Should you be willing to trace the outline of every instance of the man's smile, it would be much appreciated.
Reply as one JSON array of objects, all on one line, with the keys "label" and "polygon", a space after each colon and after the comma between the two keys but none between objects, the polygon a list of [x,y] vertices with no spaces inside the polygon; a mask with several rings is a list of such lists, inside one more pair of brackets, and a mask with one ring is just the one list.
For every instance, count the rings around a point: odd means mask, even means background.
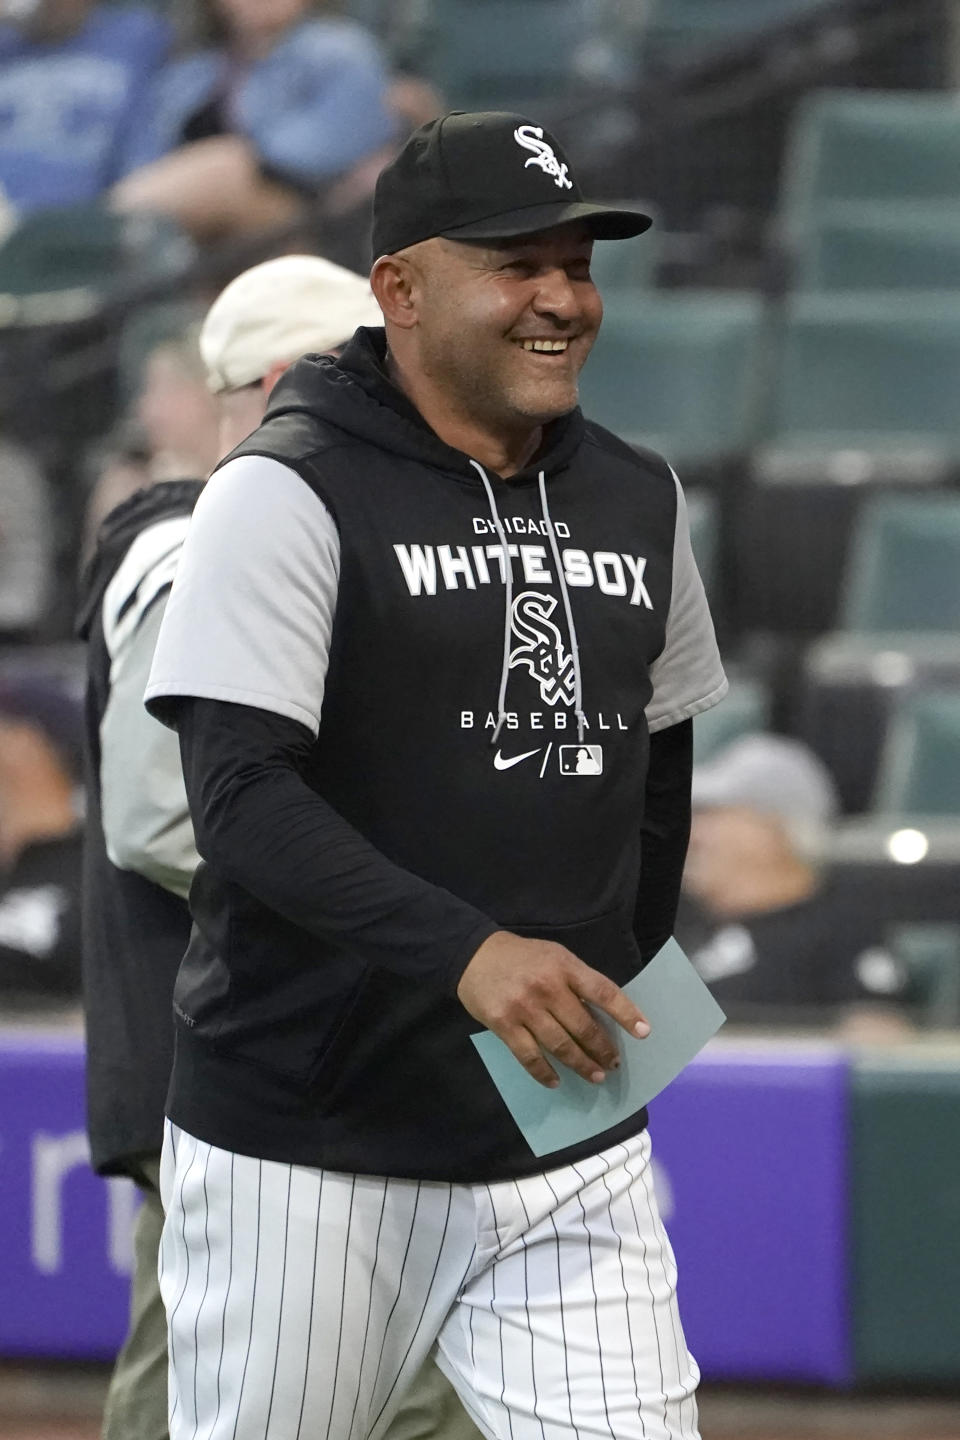
[{"label": "man's smile", "polygon": [[570,338],[559,338],[557,339],[523,339],[516,342],[528,353],[535,353],[548,354],[565,353],[569,346]]}]

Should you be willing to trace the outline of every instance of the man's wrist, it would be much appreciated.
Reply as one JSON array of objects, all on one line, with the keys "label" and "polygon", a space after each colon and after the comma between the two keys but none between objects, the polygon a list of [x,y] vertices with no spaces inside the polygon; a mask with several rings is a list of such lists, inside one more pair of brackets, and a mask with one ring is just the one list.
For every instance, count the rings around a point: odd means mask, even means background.
[{"label": "man's wrist", "polygon": [[443,990],[456,997],[460,981],[465,971],[481,947],[492,935],[503,932],[503,927],[492,920],[485,917],[465,936],[462,946],[458,946],[455,954],[444,971],[441,981]]}]

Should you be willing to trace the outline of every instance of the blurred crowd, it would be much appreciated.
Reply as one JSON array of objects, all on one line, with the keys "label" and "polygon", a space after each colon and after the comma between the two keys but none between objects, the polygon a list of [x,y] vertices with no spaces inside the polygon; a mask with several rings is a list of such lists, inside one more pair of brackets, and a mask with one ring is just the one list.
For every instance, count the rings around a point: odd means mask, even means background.
[{"label": "blurred crowd", "polygon": [[[224,282],[254,261],[292,251],[317,251],[360,272],[368,266],[368,208],[378,172],[413,127],[447,108],[476,104],[477,74],[460,88],[447,40],[422,20],[430,4],[291,0],[0,0],[0,1014],[75,1004],[79,993],[78,915],[83,792],[79,761],[83,658],[72,636],[77,580],[103,518],[134,491],[160,480],[205,478],[217,458],[217,416],[197,346],[198,319]],[[720,555],[698,550],[702,568],[729,567],[712,591],[731,670],[770,682],[774,700],[698,750],[692,833],[677,935],[735,1023],[890,1028],[960,1024],[960,846],[948,837],[940,866],[894,864],[888,836],[907,832],[892,820],[880,838],[848,832],[869,805],[851,798],[848,776],[798,723],[796,636],[771,651],[765,621],[733,574],[743,491],[713,487],[722,510]],[[664,143],[650,104],[678,91],[667,23],[643,95],[633,94],[625,56],[655,4],[538,0],[544,53],[589,11],[604,23],[582,33],[568,89],[537,82],[522,43],[488,32],[510,74],[489,103],[512,101],[564,128],[609,195],[652,195],[675,243],[661,252],[661,286],[755,287],[759,228],[745,227],[756,192],[737,210],[729,200],[746,185],[735,121],[726,115],[697,161],[709,203],[694,215],[683,167],[699,132],[693,109]],[[895,41],[905,68],[896,85],[951,85],[950,67],[935,71],[956,33],[956,5],[923,5],[931,30]],[[753,191],[777,184],[763,169],[784,143],[780,109],[770,119],[770,145],[748,86],[740,118],[753,116]],[[858,749],[862,714],[848,711],[847,749]],[[877,68],[869,69],[834,81],[878,87]],[[509,0],[495,0],[488,24],[505,25]],[[450,3],[449,14],[468,30],[470,7]],[[419,61],[445,52],[448,67]],[[714,484],[709,464],[692,478]]]},{"label": "blurred crowd", "polygon": [[360,25],[333,13],[336,7],[311,0],[213,0],[188,6],[110,3],[106,0],[6,0],[0,37],[0,176],[8,226],[34,209],[100,200],[113,211],[167,214],[195,238],[205,239],[265,228],[293,218],[300,199],[336,187],[337,202],[345,208],[362,200],[400,131],[411,102],[410,89],[392,78],[375,37]]}]

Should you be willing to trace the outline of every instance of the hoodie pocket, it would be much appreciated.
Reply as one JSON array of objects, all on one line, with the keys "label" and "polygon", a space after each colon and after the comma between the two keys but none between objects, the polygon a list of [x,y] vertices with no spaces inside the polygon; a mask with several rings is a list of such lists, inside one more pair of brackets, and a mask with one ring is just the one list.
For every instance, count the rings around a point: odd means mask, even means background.
[{"label": "hoodie pocket", "polygon": [[349,1000],[345,1002],[337,1021],[326,1033],[322,1047],[315,1052],[309,1071],[305,1078],[305,1087],[313,1091],[324,1091],[342,1073],[352,1070],[353,1053],[369,1022],[369,1009],[365,1003],[375,971],[371,969],[364,975]]},{"label": "hoodie pocket", "polygon": [[276,1016],[267,1023],[261,1008],[256,1027],[219,1035],[215,1043],[230,1053],[233,1058],[275,1077],[294,1090],[308,1090],[348,1052],[357,1031],[358,1017],[369,981],[369,972],[360,977],[346,995],[321,1007],[304,1002]]}]

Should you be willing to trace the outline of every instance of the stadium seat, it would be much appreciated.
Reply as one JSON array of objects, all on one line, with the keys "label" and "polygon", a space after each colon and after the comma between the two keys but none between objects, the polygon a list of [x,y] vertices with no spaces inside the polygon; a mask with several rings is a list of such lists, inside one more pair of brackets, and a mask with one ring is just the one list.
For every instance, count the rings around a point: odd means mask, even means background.
[{"label": "stadium seat", "polygon": [[960,891],[960,822],[934,816],[917,831],[887,817],[872,817],[843,820],[826,837],[825,868],[830,884],[842,892],[844,903],[854,909],[863,904],[888,932],[893,925],[918,923],[957,924],[957,896]]},{"label": "stadium seat", "polygon": [[956,631],[960,625],[960,496],[953,494],[929,494],[918,498],[894,497],[874,498],[864,505],[857,520],[840,610],[842,629],[861,632],[924,631]]},{"label": "stadium seat", "polygon": [[771,701],[767,686],[757,678],[731,674],[729,692],[722,703],[694,717],[694,761],[700,764],[743,735],[765,731],[769,728]]},{"label": "stadium seat", "polygon": [[650,0],[648,16],[641,40],[644,59],[649,66],[665,64],[672,66],[698,60],[710,53],[733,43],[806,16],[824,7],[824,0]]},{"label": "stadium seat", "polygon": [[[956,1242],[956,1197],[960,1190],[960,1150],[955,1143],[960,1121],[960,1073],[950,1044],[911,1043],[902,1039],[884,1047],[875,1043],[854,1051],[849,1097],[849,1303],[852,1375],[862,1391],[896,1393],[913,1386],[928,1394],[955,1390],[960,1378],[956,1296],[960,1287],[960,1247]],[[867,1425],[863,1433],[878,1436],[885,1427],[882,1422]]]},{"label": "stadium seat", "polygon": [[785,235],[803,235],[824,205],[839,201],[887,201],[899,206],[918,201],[957,201],[957,178],[960,173],[960,110],[952,94],[822,91],[808,96],[797,108],[785,157],[781,195],[781,225]]},{"label": "stadium seat", "polygon": [[0,323],[55,323],[93,313],[103,301],[150,279],[175,275],[188,264],[193,252],[190,242],[176,226],[162,217],[143,215],[118,216],[96,205],[80,205],[34,212],[25,216],[0,245]]},{"label": "stadium seat", "polygon": [[711,596],[716,584],[719,541],[718,527],[719,521],[717,498],[714,494],[703,488],[684,489],[692,546],[698,569],[706,591]]},{"label": "stadium seat", "polygon": [[922,691],[903,696],[894,711],[881,758],[873,807],[875,812],[886,817],[950,816],[960,820],[960,687]]},{"label": "stadium seat", "polygon": [[821,458],[839,450],[882,456],[886,464],[925,462],[935,469],[960,457],[960,295],[955,291],[799,294],[792,297],[787,304],[769,425],[768,450]]},{"label": "stadium seat", "polygon": [[662,248],[662,237],[658,228],[655,208],[644,200],[632,198],[610,202],[651,215],[655,225],[645,234],[625,241],[599,242],[594,244],[591,266],[591,273],[607,305],[613,310],[617,304],[617,291],[647,290],[653,283]]},{"label": "stadium seat", "polygon": [[806,456],[768,451],[754,458],[748,476],[727,507],[734,562],[728,567],[733,610],[730,618],[738,632],[758,630],[807,638],[837,629],[843,579],[847,570],[852,536],[860,511],[873,497],[890,494],[921,495],[937,492],[949,476],[923,462],[915,475],[905,463],[895,466],[893,457],[839,451],[831,455]]},{"label": "stadium seat", "polygon": [[794,731],[820,755],[835,777],[845,813],[866,813],[871,807],[876,788],[876,779],[891,717],[901,698],[911,692],[942,687],[960,687],[960,636],[945,632],[926,632],[864,635],[839,632],[823,636],[809,647],[804,655],[795,701]]},{"label": "stadium seat", "polygon": [[960,285],[960,204],[953,202],[914,203],[899,209],[884,203],[831,203],[818,212],[797,248],[794,283],[803,290],[959,289]]},{"label": "stadium seat", "polygon": [[650,446],[681,466],[713,462],[745,452],[755,439],[758,390],[763,357],[763,305],[758,296],[691,290],[680,293],[618,294],[616,305],[608,303],[603,329],[581,379],[581,399],[585,413],[629,441]]},{"label": "stadium seat", "polygon": [[747,480],[732,497],[725,513],[729,521],[732,562],[728,567],[730,619],[737,632],[763,631],[807,638],[837,630],[842,624],[841,605],[854,534],[861,511],[877,497],[900,496],[915,499],[944,492],[952,481],[950,462],[934,463],[926,456],[887,456],[880,452],[788,453],[769,449],[754,457]]},{"label": "stadium seat", "polygon": [[926,1028],[944,1028],[960,1026],[960,925],[916,923],[892,927],[889,935],[892,953],[908,976],[908,1002],[918,1022]]},{"label": "stadium seat", "polygon": [[561,100],[577,77],[581,46],[592,36],[596,19],[595,6],[587,0],[482,0],[427,0],[420,61],[424,73],[442,92],[452,109],[524,109],[526,102]]}]

